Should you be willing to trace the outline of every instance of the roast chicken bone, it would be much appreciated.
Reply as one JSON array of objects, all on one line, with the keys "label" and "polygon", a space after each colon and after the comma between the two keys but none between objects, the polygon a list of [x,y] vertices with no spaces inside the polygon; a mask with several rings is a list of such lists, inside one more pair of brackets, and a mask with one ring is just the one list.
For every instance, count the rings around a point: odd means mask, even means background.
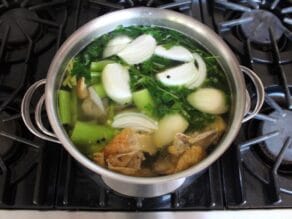
[{"label": "roast chicken bone", "polygon": [[220,138],[226,128],[226,124],[222,118],[218,116],[215,118],[214,122],[209,125],[204,130],[191,133],[187,134],[179,133],[176,134],[172,145],[167,148],[167,154],[162,154],[157,160],[154,164],[154,171],[160,174],[172,174],[186,169],[198,163],[205,158],[207,154],[206,151],[207,147],[213,144],[216,144]]}]

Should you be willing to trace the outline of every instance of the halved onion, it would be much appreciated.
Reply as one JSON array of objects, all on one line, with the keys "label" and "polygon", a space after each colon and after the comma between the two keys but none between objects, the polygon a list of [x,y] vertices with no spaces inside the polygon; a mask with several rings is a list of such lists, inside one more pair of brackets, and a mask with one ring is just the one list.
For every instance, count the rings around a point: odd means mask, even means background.
[{"label": "halved onion", "polygon": [[194,58],[192,54],[189,50],[182,46],[174,46],[169,49],[167,49],[164,47],[160,45],[156,47],[154,54],[161,57],[168,59],[185,62],[189,62],[193,60]]},{"label": "halved onion", "polygon": [[129,37],[124,35],[120,35],[122,36],[118,36],[109,41],[105,48],[103,52],[103,58],[107,58],[108,57],[116,54],[125,48],[132,40],[133,39]]},{"label": "halved onion", "polygon": [[193,60],[194,64],[196,61],[196,65],[195,65],[198,76],[197,78],[191,81],[186,85],[188,89],[193,89],[200,86],[204,81],[206,78],[207,74],[207,70],[206,65],[204,61],[200,55],[196,53],[193,53],[194,61]]},{"label": "halved onion", "polygon": [[130,65],[142,63],[143,62],[150,58],[154,52],[156,45],[156,41],[151,35],[147,34],[143,34],[135,39],[122,50],[117,54],[118,56]]},{"label": "halved onion", "polygon": [[169,144],[173,141],[176,134],[178,133],[182,133],[188,128],[189,124],[187,120],[184,117],[177,113],[173,114],[166,115],[159,121],[158,130],[155,131],[154,136],[154,141],[156,146],[158,147],[162,147]]},{"label": "halved onion", "polygon": [[105,113],[105,109],[102,101],[99,95],[98,95],[93,87],[89,87],[88,90],[89,90],[89,94],[90,98],[99,109],[102,113]]},{"label": "halved onion", "polygon": [[159,81],[165,85],[170,86],[177,86],[189,84],[190,82],[195,81],[199,78],[198,72],[193,62],[189,62],[178,66],[176,67],[170,68],[164,71],[157,74],[156,76]]},{"label": "halved onion", "polygon": [[117,128],[131,128],[140,131],[148,132],[150,133],[157,129],[158,129],[158,125],[157,121],[156,121],[151,118],[147,116],[142,113],[132,112],[124,112],[119,114],[118,114],[114,117],[112,125],[112,127]]},{"label": "halved onion", "polygon": [[228,106],[224,92],[218,89],[214,88],[200,88],[188,95],[187,100],[193,107],[202,112],[217,115],[226,113],[228,110]]},{"label": "halved onion", "polygon": [[106,92],[109,97],[116,102],[122,104],[126,104],[132,101],[132,94],[131,92],[129,83],[130,79],[128,70],[120,64],[116,63],[112,63],[114,64],[110,64],[106,65],[102,73],[102,81]]}]

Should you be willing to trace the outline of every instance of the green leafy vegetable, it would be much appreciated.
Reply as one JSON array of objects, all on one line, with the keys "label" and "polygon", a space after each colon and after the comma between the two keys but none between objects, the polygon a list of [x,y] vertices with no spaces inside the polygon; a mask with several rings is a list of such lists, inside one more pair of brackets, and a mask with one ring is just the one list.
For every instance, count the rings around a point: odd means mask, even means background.
[{"label": "green leafy vegetable", "polygon": [[78,59],[75,59],[73,64],[73,68],[72,69],[71,74],[76,76],[78,78],[84,77],[86,80],[90,80],[91,78],[90,71],[85,65],[78,61]]},{"label": "green leafy vegetable", "polygon": [[[75,57],[71,69],[71,75],[78,78],[85,77],[87,85],[100,83],[100,72],[106,63],[102,59],[103,51],[109,41],[117,36],[124,35],[131,37],[133,39],[143,34],[149,34],[153,36],[157,42],[157,45],[161,45],[167,49],[176,45],[185,47],[192,53],[198,53],[203,59],[207,67],[207,78],[201,87],[213,87],[221,90],[226,93],[227,103],[230,103],[229,87],[225,75],[217,61],[217,57],[213,56],[207,52],[199,45],[195,41],[181,33],[168,29],[152,26],[133,26],[127,27],[119,26],[113,31],[100,37],[89,45]],[[182,62],[170,60],[165,58],[153,55],[150,59],[140,64],[129,66],[130,79],[131,92],[140,91],[138,90],[147,89],[153,100],[153,104],[148,104],[144,107],[149,114],[156,118],[161,118],[167,114],[179,113],[185,117],[189,123],[189,129],[200,129],[204,127],[209,123],[214,121],[214,116],[206,113],[201,112],[193,108],[185,98],[193,91],[183,87],[169,87],[165,86],[155,79],[156,74],[169,68],[177,66],[182,64]],[[118,63],[124,66],[128,66],[126,63],[117,56],[111,56],[106,59],[106,62],[113,62]]]}]

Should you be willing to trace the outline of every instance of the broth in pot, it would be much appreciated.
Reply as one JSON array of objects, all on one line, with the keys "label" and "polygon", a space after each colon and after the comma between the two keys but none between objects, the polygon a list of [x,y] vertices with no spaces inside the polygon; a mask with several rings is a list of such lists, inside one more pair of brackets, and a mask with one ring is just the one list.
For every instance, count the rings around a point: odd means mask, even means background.
[{"label": "broth in pot", "polygon": [[215,56],[209,53],[192,39],[176,31],[156,26],[135,26],[125,27],[119,26],[113,31],[97,38],[70,61],[66,68],[65,76],[61,87],[58,91],[58,105],[59,119],[66,129],[72,141],[81,152],[98,165],[121,174],[136,176],[158,176],[176,173],[184,170],[200,162],[216,146],[226,129],[230,105],[230,88],[226,77]]}]

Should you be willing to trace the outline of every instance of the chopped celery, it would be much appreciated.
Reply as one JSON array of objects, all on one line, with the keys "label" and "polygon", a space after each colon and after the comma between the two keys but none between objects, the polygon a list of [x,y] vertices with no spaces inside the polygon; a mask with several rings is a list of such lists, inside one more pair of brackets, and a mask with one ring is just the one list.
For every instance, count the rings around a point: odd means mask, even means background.
[{"label": "chopped celery", "polygon": [[77,121],[71,135],[71,139],[75,144],[88,145],[96,144],[99,141],[107,141],[111,139],[114,135],[116,130],[108,126],[102,125],[98,125],[93,123]]},{"label": "chopped celery", "polygon": [[62,124],[70,124],[72,120],[71,119],[71,108],[70,110],[71,102],[71,93],[68,91],[64,90],[60,90],[58,91],[58,95],[59,113],[60,119]]},{"label": "chopped celery", "polygon": [[90,82],[88,83],[93,84],[100,83],[101,79],[101,73],[99,72],[92,72],[90,73],[91,77]]},{"label": "chopped celery", "polygon": [[110,64],[115,62],[111,60],[103,60],[101,61],[95,62],[91,62],[90,67],[90,71],[95,72],[101,72],[107,64]]},{"label": "chopped celery", "polygon": [[71,94],[71,126],[75,126],[73,125],[76,123],[78,115],[78,100],[76,92],[76,89],[72,89]]},{"label": "chopped celery", "polygon": [[145,113],[146,114],[150,116],[152,116],[153,113],[152,113],[154,105],[154,103],[150,94],[148,90],[149,89],[145,89],[141,90],[133,92],[133,100],[138,109]]},{"label": "chopped celery", "polygon": [[109,105],[108,110],[107,124],[110,125],[111,125],[115,114],[115,107],[114,103],[113,103]]},{"label": "chopped celery", "polygon": [[104,98],[102,97],[106,97],[106,93],[102,84],[94,84],[96,85],[92,85],[92,86],[97,94],[100,96],[98,97]]}]

